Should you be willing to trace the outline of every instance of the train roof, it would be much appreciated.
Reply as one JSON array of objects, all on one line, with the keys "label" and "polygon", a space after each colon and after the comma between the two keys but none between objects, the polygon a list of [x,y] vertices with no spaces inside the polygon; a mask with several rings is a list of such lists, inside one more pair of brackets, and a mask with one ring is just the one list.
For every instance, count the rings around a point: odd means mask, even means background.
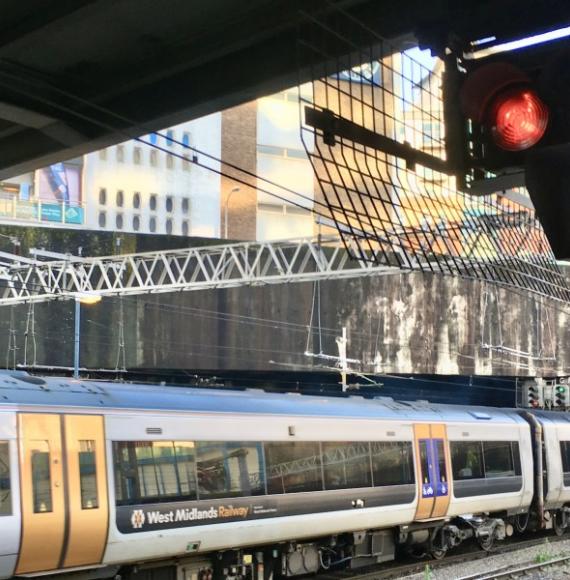
[{"label": "train roof", "polygon": [[266,392],[256,389],[236,390],[175,387],[171,386],[108,382],[52,377],[37,377],[18,371],[0,371],[0,408],[27,406],[141,410],[150,411],[183,411],[217,413],[269,414],[295,416],[320,416],[346,418],[356,418],[433,421],[440,421],[510,423],[524,421],[515,410],[486,407],[472,407],[452,405],[438,405],[420,401],[412,402],[395,401],[384,397],[368,399],[358,396],[351,396],[347,398],[305,395],[294,393],[279,394]]},{"label": "train roof", "polygon": [[534,410],[530,412],[537,417],[541,422],[549,422],[559,424],[566,424],[570,422],[570,413],[562,411],[535,410]]}]

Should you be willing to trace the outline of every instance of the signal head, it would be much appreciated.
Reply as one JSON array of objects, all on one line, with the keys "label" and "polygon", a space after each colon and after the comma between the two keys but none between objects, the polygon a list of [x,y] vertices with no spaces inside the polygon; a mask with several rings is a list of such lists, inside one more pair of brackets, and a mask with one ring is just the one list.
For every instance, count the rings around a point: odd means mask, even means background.
[{"label": "signal head", "polygon": [[495,143],[498,147],[508,151],[520,151],[528,149],[540,141],[544,135],[548,126],[549,112],[546,106],[533,89],[526,86],[521,86],[508,89],[498,94],[493,101],[487,116],[486,122],[489,127]]},{"label": "signal head", "polygon": [[503,150],[513,152],[526,150],[538,143],[544,135],[548,127],[549,109],[531,86],[531,82],[527,75],[510,63],[498,62],[484,65],[469,74],[461,89],[461,101],[464,112],[471,119],[482,125],[490,133],[495,144]]}]

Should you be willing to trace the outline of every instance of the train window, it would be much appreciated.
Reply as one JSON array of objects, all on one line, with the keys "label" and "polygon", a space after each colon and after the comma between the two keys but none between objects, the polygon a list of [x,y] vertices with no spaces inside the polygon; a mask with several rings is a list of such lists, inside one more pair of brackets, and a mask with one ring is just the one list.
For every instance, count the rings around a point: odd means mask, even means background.
[{"label": "train window", "polygon": [[9,454],[9,443],[7,442],[0,442],[0,516],[9,515],[12,513],[11,498],[10,463]]},{"label": "train window", "polygon": [[50,467],[50,454],[48,441],[34,441],[31,453],[31,463],[34,513],[52,512],[51,474]]},{"label": "train window", "polygon": [[428,454],[427,447],[427,440],[420,440],[419,445],[420,460],[421,472],[422,483],[428,483],[430,480],[430,474]]},{"label": "train window", "polygon": [[511,477],[516,475],[512,453],[511,442],[507,441],[491,442],[493,441],[483,441],[483,450],[485,470],[485,478]]},{"label": "train window", "polygon": [[199,499],[209,499],[260,495],[265,494],[265,488],[262,443],[226,442],[197,442],[197,468],[199,495]]},{"label": "train window", "polygon": [[368,487],[372,486],[370,463],[370,444],[366,442],[328,442],[322,444],[322,456],[324,472],[325,489],[329,490],[353,488]]},{"label": "train window", "polygon": [[560,445],[561,455],[562,460],[563,472],[567,473],[570,472],[570,441],[560,441]]},{"label": "train window", "polygon": [[439,439],[436,439],[435,442],[437,454],[438,461],[438,465],[439,481],[444,483],[447,481],[446,462],[443,440]]},{"label": "train window", "polygon": [[453,476],[454,480],[460,480],[479,479],[484,477],[482,454],[482,446],[480,442],[470,441],[451,441],[450,444]]},{"label": "train window", "polygon": [[95,509],[99,507],[98,500],[96,469],[96,464],[95,441],[91,440],[79,440],[79,460],[80,482],[81,505],[83,509]]},{"label": "train window", "polygon": [[[383,486],[413,484],[415,480],[414,475],[412,446],[412,442],[372,442],[371,446],[373,477],[374,486]],[[427,454],[425,454],[425,472],[424,469],[424,455],[422,454],[422,473],[425,478],[427,475]]]},{"label": "train window", "polygon": [[197,498],[197,492],[195,462],[195,446],[193,442],[174,442],[176,460],[178,479],[180,487],[180,494],[186,498]]},{"label": "train window", "polygon": [[194,443],[188,442],[156,441],[157,442],[145,441],[141,442],[114,442],[115,484],[116,501],[118,505],[127,505],[139,503],[160,502],[188,499],[193,500],[197,499],[194,469],[195,460]]},{"label": "train window", "polygon": [[113,442],[113,451],[115,482],[115,496],[118,505],[137,503],[140,495],[138,487],[138,477],[135,452],[133,442]]},{"label": "train window", "polygon": [[520,459],[519,444],[517,441],[513,441],[511,444],[513,459],[514,465],[515,475],[519,476],[522,475],[521,463]]},{"label": "train window", "polygon": [[273,442],[265,444],[265,456],[267,468],[267,486],[269,494],[277,494],[319,491],[323,490],[320,450],[319,442]]}]

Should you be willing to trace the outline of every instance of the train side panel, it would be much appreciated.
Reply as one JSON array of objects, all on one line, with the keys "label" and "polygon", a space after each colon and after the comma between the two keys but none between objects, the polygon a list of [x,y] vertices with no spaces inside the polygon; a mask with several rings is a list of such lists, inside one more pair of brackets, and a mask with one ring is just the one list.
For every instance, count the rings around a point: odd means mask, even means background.
[{"label": "train side panel", "polygon": [[570,424],[566,419],[565,415],[551,413],[547,415],[544,413],[537,417],[543,428],[543,436],[545,456],[545,462],[547,473],[545,495],[545,509],[558,508],[566,504],[570,504],[570,466],[568,461],[563,461],[564,454],[570,456]]},{"label": "train side panel", "polygon": [[[452,423],[448,424],[448,437],[451,451],[453,474],[453,492],[448,512],[449,516],[486,512],[507,512],[511,514],[527,512],[532,501],[534,487],[531,434],[529,424],[512,414],[512,422],[490,424],[484,420],[470,424]],[[483,449],[495,446],[495,450],[489,450],[489,455],[501,453],[510,446],[510,452],[514,458],[511,465],[506,468],[504,473],[497,471],[485,473]],[[517,448],[520,459],[520,470],[516,458]],[[460,456],[465,464],[460,463]]]},{"label": "train side panel", "polygon": [[17,437],[16,414],[11,412],[0,412],[0,578],[8,578],[12,576],[15,569],[20,543],[21,524],[19,482],[18,451]]},{"label": "train side panel", "polygon": [[415,484],[383,487],[268,495],[246,498],[229,498],[209,501],[175,502],[171,505],[165,504],[116,506],[116,483],[113,465],[113,442],[128,441],[258,441],[273,442],[297,440],[302,441],[337,442],[408,441],[412,450],[413,430],[411,421],[380,421],[365,419],[306,417],[231,415],[223,416],[209,416],[205,414],[174,415],[139,413],[107,414],[106,425],[110,506],[110,523],[109,542],[103,559],[106,564],[168,557],[193,552],[205,552],[234,547],[268,544],[290,539],[302,539],[358,530],[392,527],[412,522],[417,506],[417,492]]}]

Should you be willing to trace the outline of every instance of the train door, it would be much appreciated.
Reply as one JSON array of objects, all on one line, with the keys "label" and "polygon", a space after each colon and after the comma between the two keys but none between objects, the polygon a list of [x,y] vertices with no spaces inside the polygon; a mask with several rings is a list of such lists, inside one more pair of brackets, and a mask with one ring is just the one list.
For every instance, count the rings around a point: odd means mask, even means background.
[{"label": "train door", "polygon": [[16,574],[20,574],[100,563],[106,542],[108,523],[108,513],[103,420],[103,416],[23,413],[19,415],[22,521],[22,539]]},{"label": "train door", "polygon": [[450,485],[449,468],[449,456],[446,432],[446,426],[437,424],[422,424],[414,426],[416,453],[416,471],[418,475],[418,503],[415,520],[445,517],[449,504]]}]

